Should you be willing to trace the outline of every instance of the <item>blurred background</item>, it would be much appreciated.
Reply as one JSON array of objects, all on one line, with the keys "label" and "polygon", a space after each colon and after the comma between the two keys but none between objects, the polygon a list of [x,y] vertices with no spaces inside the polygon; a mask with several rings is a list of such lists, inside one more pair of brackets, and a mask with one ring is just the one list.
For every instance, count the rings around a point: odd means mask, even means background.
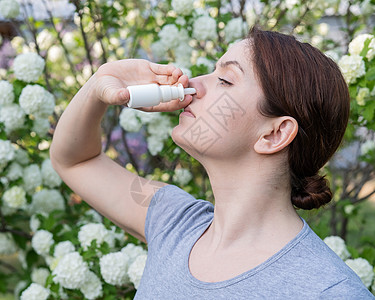
[{"label": "blurred background", "polygon": [[[350,122],[341,148],[322,171],[330,181],[334,196],[333,201],[319,210],[299,211],[315,232],[355,270],[367,287],[375,293],[374,273],[375,257],[375,139],[374,135],[375,87],[375,0],[315,0],[309,1],[293,0],[281,1],[242,0],[236,1],[214,0],[210,1],[192,0],[153,1],[113,0],[0,0],[0,213],[0,299],[34,299],[133,299],[142,274],[147,254],[147,246],[99,215],[65,185],[51,167],[48,151],[57,121],[71,99],[97,69],[106,62],[129,58],[142,58],[165,64],[171,63],[179,67],[190,77],[212,72],[215,63],[232,44],[246,36],[249,29],[253,25],[294,35],[298,40],[312,44],[338,63],[348,84],[352,101]],[[211,187],[205,170],[197,161],[174,144],[170,136],[172,128],[178,124],[179,111],[168,113],[145,113],[132,109],[113,106],[109,108],[103,120],[103,149],[107,155],[129,170],[147,178],[177,185],[198,198],[214,202]],[[79,267],[86,280],[74,277],[74,271],[64,259],[68,255]],[[114,267],[124,276],[113,277]],[[114,261],[124,262],[113,266]],[[63,274],[71,275],[69,280]]]}]

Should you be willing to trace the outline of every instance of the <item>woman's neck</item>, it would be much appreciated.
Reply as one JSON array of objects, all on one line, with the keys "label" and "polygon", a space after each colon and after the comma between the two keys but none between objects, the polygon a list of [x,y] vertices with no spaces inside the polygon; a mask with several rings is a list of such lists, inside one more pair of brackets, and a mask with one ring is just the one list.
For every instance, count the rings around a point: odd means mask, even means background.
[{"label": "woman's neck", "polygon": [[205,165],[211,184],[215,201],[214,220],[205,233],[206,239],[212,250],[219,249],[231,249],[251,247],[262,247],[272,243],[283,243],[290,240],[302,229],[303,223],[296,212],[291,202],[289,176],[287,171],[282,172],[276,161],[269,158],[250,162],[249,160],[221,161]]}]

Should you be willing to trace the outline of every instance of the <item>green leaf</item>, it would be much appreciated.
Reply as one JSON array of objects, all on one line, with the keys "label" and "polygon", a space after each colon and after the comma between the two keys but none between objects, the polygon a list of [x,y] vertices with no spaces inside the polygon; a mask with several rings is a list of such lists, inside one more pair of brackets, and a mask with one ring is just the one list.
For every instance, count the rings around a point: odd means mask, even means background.
[{"label": "green leaf", "polygon": [[375,67],[371,67],[366,73],[365,77],[367,81],[374,81],[375,79]]}]

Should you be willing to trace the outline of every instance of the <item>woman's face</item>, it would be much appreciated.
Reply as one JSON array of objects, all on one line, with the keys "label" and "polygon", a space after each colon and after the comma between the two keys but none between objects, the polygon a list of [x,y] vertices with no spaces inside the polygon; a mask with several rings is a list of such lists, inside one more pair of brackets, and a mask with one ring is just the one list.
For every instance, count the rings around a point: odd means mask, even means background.
[{"label": "woman's face", "polygon": [[179,123],[172,131],[172,139],[187,152],[198,160],[204,156],[219,158],[238,157],[253,150],[254,144],[257,140],[260,127],[264,118],[257,110],[257,104],[261,99],[263,94],[259,85],[255,78],[250,57],[250,50],[247,39],[233,45],[218,61],[214,72],[206,75],[193,78],[189,81],[189,86],[196,88],[197,92],[193,97],[192,101],[186,110],[190,109],[195,116],[191,116],[184,112],[180,114]]}]

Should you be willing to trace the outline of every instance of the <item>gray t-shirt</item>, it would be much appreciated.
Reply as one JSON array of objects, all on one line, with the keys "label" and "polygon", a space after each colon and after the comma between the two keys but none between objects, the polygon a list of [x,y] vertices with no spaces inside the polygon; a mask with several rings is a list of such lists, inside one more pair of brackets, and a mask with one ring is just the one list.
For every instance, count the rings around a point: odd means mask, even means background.
[{"label": "gray t-shirt", "polygon": [[304,225],[300,233],[282,249],[267,260],[256,267],[228,280],[217,282],[203,282],[192,276],[188,267],[188,260],[191,249],[195,243],[212,222],[214,213],[214,207],[212,203],[201,199],[196,199],[191,195],[175,185],[165,185],[154,194],[149,206],[145,223],[145,236],[148,243],[148,255],[143,275],[134,299],[140,300],[161,299],[287,299],[375,299],[362,283],[359,277],[316,235],[302,218]]}]

